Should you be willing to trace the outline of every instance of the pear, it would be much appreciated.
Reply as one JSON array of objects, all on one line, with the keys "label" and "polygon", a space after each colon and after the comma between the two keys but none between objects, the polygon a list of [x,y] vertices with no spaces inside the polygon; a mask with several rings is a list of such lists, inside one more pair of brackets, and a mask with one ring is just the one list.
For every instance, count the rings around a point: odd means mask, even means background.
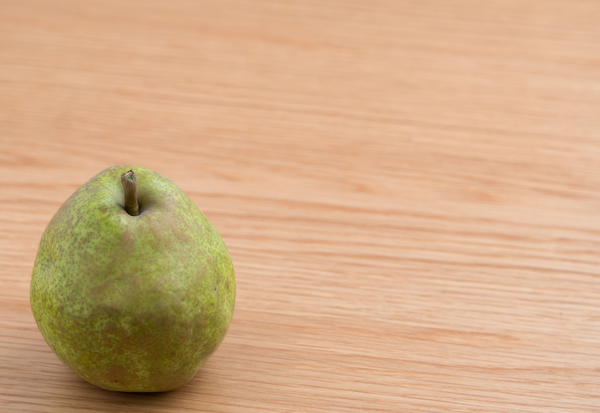
[{"label": "pear", "polygon": [[61,206],[48,225],[41,239],[32,274],[30,293],[31,308],[38,327],[47,343],[61,361],[86,381],[107,390],[130,392],[160,392],[176,389],[191,380],[202,365],[217,349],[226,334],[233,314],[236,290],[233,264],[225,244],[215,228],[179,187],[162,175],[141,167],[122,165],[108,168],[87,181]]}]

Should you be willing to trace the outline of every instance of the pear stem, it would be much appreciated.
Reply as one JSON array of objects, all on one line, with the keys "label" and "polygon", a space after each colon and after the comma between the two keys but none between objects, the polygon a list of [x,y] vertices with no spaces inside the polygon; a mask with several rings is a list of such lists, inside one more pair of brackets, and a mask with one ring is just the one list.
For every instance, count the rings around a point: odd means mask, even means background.
[{"label": "pear stem", "polygon": [[121,182],[124,190],[125,200],[125,209],[128,214],[134,216],[138,215],[139,209],[137,198],[137,180],[133,170],[129,170],[129,171],[121,175]]}]

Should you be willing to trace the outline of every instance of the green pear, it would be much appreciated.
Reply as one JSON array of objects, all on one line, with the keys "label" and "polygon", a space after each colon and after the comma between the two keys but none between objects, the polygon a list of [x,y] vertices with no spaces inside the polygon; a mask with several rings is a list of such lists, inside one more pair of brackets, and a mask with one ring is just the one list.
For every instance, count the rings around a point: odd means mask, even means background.
[{"label": "green pear", "polygon": [[191,380],[201,366],[216,350],[224,338],[233,315],[236,289],[233,265],[225,244],[215,228],[179,187],[162,175],[140,167],[126,165],[111,167],[97,174],[77,190],[60,208],[50,222],[42,236],[32,274],[30,297],[34,318],[45,340],[60,360],[85,380],[104,389],[129,392],[158,392],[176,389]]}]

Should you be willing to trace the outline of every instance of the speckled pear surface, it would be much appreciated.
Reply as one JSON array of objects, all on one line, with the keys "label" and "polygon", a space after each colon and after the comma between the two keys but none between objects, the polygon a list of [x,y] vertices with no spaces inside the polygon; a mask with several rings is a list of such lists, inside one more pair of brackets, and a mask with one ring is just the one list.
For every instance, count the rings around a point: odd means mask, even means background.
[{"label": "speckled pear surface", "polygon": [[[33,314],[43,337],[62,362],[87,381],[108,390],[135,392],[155,392],[176,389],[191,380],[202,364],[213,354],[224,338],[233,314],[235,298],[235,280],[232,262],[222,238],[193,202],[172,182],[158,173],[136,166],[124,165],[107,168],[81,186],[61,207],[48,225],[41,239],[32,275],[30,297]],[[124,210],[124,193],[120,180],[121,174],[134,169],[138,184],[139,215],[131,216]]]}]

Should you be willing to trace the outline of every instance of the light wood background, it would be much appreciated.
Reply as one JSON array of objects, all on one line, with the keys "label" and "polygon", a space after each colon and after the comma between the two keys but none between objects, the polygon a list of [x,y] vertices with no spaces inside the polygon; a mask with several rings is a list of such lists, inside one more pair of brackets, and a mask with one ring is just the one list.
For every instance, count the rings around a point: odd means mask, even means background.
[{"label": "light wood background", "polygon": [[[458,0],[157,1],[0,0],[0,412],[600,412],[600,2],[594,0],[496,1]],[[103,168],[129,162],[164,174],[186,191],[220,231],[235,261],[238,293],[234,318],[225,342],[189,385],[168,394],[113,394],[87,384],[59,362],[38,332],[29,307],[30,274],[41,234],[56,210],[74,190]]]}]

